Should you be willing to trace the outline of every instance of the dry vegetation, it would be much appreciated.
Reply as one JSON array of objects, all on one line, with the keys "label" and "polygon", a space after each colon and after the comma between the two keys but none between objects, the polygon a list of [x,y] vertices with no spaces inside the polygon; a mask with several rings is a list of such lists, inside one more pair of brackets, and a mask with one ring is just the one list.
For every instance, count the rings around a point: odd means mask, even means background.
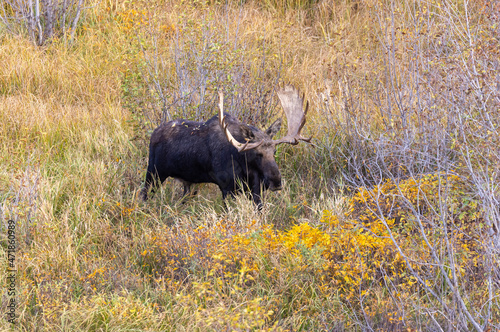
[{"label": "dry vegetation", "polygon": [[[22,26],[23,19],[7,20],[16,1],[0,1],[0,202],[2,283],[7,283],[8,220],[16,221],[16,324],[7,322],[7,290],[2,293],[0,329],[35,331],[83,330],[102,331],[231,331],[458,330],[495,331],[500,329],[500,202],[500,39],[500,3],[496,1],[353,0],[305,1],[253,0],[238,2],[104,0],[86,5],[75,30],[63,30],[41,44],[32,38],[35,32]],[[280,115],[274,90],[281,82],[291,82],[305,92],[312,106],[305,133],[314,135],[313,145],[282,146],[276,156],[284,178],[284,191],[266,194],[264,210],[258,212],[246,197],[238,197],[224,206],[216,186],[200,185],[199,195],[180,205],[180,185],[170,180],[146,204],[136,199],[145,174],[148,135],[161,120],[180,116],[206,120],[215,113],[216,88],[225,88],[229,111],[261,127]]]}]

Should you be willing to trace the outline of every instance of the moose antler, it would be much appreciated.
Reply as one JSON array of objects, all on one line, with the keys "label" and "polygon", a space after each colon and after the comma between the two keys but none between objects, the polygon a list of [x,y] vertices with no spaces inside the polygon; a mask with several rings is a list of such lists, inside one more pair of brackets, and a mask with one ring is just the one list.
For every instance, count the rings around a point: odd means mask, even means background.
[{"label": "moose antler", "polygon": [[294,145],[298,144],[300,140],[307,142],[310,142],[311,138],[304,138],[300,133],[306,121],[306,115],[308,110],[309,104],[307,101],[305,108],[303,110],[304,94],[301,98],[299,91],[291,85],[287,85],[280,89],[277,93],[288,121],[288,132],[286,136],[278,140],[272,140],[276,144],[286,143]]},{"label": "moose antler", "polygon": [[219,107],[220,111],[219,120],[221,126],[224,131],[227,138],[230,143],[240,152],[247,151],[256,148],[264,142],[262,141],[251,143],[248,140],[245,144],[241,143],[234,138],[228,129],[228,124],[226,123],[225,116],[223,110],[223,92],[219,90]]},{"label": "moose antler", "polygon": [[[284,88],[280,89],[277,93],[288,121],[288,132],[286,136],[278,140],[266,140],[266,142],[276,145],[284,143],[295,145],[301,141],[310,142],[311,138],[304,138],[300,133],[306,121],[306,115],[308,110],[309,102],[306,103],[305,109],[303,109],[304,95],[301,98],[299,91],[291,85],[286,85]],[[234,138],[228,129],[228,127],[223,110],[223,92],[219,90],[219,105],[220,113],[219,118],[220,124],[229,142],[240,152],[247,151],[259,147],[264,141],[241,143]]]}]

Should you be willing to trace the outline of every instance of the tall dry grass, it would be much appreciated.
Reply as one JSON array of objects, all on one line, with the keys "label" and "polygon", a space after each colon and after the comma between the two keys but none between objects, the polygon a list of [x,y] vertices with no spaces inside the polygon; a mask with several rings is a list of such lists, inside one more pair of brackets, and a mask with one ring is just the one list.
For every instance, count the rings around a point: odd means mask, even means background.
[{"label": "tall dry grass", "polygon": [[[132,2],[107,0],[86,11],[72,46],[56,39],[42,47],[34,47],[26,37],[0,33],[0,196],[1,242],[6,243],[6,220],[16,220],[17,316],[16,330],[172,330],[378,330],[419,329],[438,326],[453,327],[452,316],[440,316],[436,326],[412,305],[429,303],[420,288],[404,277],[409,275],[390,242],[382,224],[360,201],[377,192],[363,187],[357,196],[345,190],[339,175],[346,165],[334,155],[337,148],[349,147],[348,136],[336,135],[335,121],[327,121],[332,115],[349,124],[344,114],[328,114],[354,102],[343,97],[358,91],[346,91],[345,74],[359,82],[377,76],[384,64],[386,51],[381,40],[381,22],[390,16],[391,8],[398,11],[396,26],[404,27],[412,6],[396,8],[373,1],[249,1],[242,3],[221,3],[156,1]],[[143,54],[159,53],[172,83],[176,80],[171,48],[177,36],[203,43],[202,25],[210,23],[221,35],[239,36],[249,74],[257,77],[263,42],[268,56],[262,79],[271,86],[279,66],[282,80],[299,86],[312,105],[305,131],[315,137],[313,146],[281,147],[276,157],[284,178],[284,191],[266,194],[264,211],[256,211],[251,202],[242,195],[224,205],[216,186],[200,185],[198,195],[184,204],[179,203],[180,186],[171,179],[146,204],[138,201],[136,195],[142,184],[147,156],[146,128],[142,124],[144,103],[152,101],[145,74],[148,64]],[[363,92],[372,91],[385,80],[366,80]],[[357,100],[367,112],[375,104],[372,98]],[[466,218],[474,219],[478,211],[463,207]],[[415,246],[405,229],[401,226],[402,237]],[[0,321],[1,329],[13,328],[6,320]],[[5,250],[0,253],[2,264],[8,264]],[[498,308],[491,309],[490,317],[498,318]],[[482,303],[479,292],[470,300]],[[401,296],[394,300],[393,284]],[[4,316],[7,304],[3,299],[1,309]],[[0,273],[1,281],[6,279],[5,268]],[[223,48],[216,59],[225,59]],[[197,115],[208,119],[213,113]],[[336,107],[324,107],[331,101]],[[471,271],[470,282],[476,282]]]}]

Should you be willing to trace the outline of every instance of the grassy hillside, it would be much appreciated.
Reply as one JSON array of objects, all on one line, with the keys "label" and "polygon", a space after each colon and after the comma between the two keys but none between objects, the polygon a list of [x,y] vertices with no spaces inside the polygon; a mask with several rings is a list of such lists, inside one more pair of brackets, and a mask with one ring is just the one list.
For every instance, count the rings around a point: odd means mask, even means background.
[{"label": "grassy hillside", "polygon": [[[233,331],[500,330],[500,233],[500,150],[499,1],[273,1],[218,2],[188,1],[101,1],[91,2],[81,17],[71,42],[72,30],[37,45],[20,23],[0,24],[0,198],[2,283],[1,328],[31,331],[85,330],[100,331]],[[148,135],[164,119],[181,117],[205,121],[216,113],[216,89],[225,90],[228,111],[248,122],[265,128],[282,113],[275,92],[278,85],[289,82],[303,91],[311,106],[304,134],[313,136],[312,145],[279,146],[276,159],[283,175],[283,191],[266,193],[263,211],[258,211],[244,195],[228,201],[226,209],[216,185],[199,185],[199,194],[181,205],[181,185],[170,178],[147,203],[138,199],[147,164]],[[10,1],[2,3],[4,18],[14,13]],[[15,323],[8,322],[11,299],[15,299]]]}]

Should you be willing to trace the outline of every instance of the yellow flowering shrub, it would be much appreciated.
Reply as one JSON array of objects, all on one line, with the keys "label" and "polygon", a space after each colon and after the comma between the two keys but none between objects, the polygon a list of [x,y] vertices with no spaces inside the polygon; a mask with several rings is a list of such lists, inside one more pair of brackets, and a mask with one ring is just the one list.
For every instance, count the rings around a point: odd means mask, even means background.
[{"label": "yellow flowering shrub", "polygon": [[[457,282],[470,288],[471,292],[475,291],[470,281],[476,280],[482,267],[482,254],[480,234],[479,230],[482,226],[482,213],[479,202],[466,193],[467,183],[457,175],[438,174],[425,174],[419,177],[401,180],[397,183],[389,179],[383,183],[372,188],[360,188],[350,201],[346,224],[351,226],[344,227],[342,232],[338,237],[352,236],[357,241],[351,245],[360,253],[366,253],[367,247],[372,244],[371,253],[364,256],[373,265],[361,266],[362,270],[373,274],[377,266],[381,267],[385,272],[384,278],[389,277],[399,288],[398,294],[420,287],[416,279],[417,274],[424,282],[426,286],[440,291],[442,274],[441,265],[452,265]],[[355,257],[349,257],[341,262],[343,270],[347,268]],[[326,219],[331,221],[334,230],[339,221],[326,213]],[[453,279],[452,269],[446,267],[448,278]],[[365,280],[370,276],[362,274],[358,280]],[[436,252],[441,256],[436,262]]]},{"label": "yellow flowering shrub", "polygon": [[152,244],[151,248],[144,250],[142,254],[143,265],[146,272],[156,275],[163,275],[168,284],[172,286],[177,285],[176,281],[185,280],[189,273],[200,273],[209,278],[221,278],[232,286],[245,287],[262,278],[276,282],[287,272],[293,274],[307,273],[315,275],[324,283],[325,287],[334,287],[348,294],[352,294],[363,283],[372,283],[377,275],[377,268],[383,264],[388,271],[402,270],[402,264],[389,239],[385,236],[384,229],[379,225],[373,225],[371,232],[358,228],[354,222],[340,223],[337,217],[325,210],[322,220],[325,226],[323,230],[308,223],[296,224],[288,230],[279,230],[270,225],[258,225],[253,223],[246,231],[234,234],[229,231],[235,227],[222,222],[212,229],[199,228],[191,231],[187,230],[173,232],[170,228],[165,228],[165,233],[151,238]]},{"label": "yellow flowering shrub", "polygon": [[[350,215],[364,223],[369,224],[382,216],[386,219],[396,219],[400,222],[411,221],[417,214],[428,222],[434,222],[444,214],[449,216],[449,221],[456,224],[461,223],[480,221],[481,215],[478,202],[466,194],[466,184],[458,175],[432,174],[426,174],[416,178],[408,178],[397,183],[389,179],[371,189],[365,188],[359,188],[358,192],[352,197],[349,211]],[[442,207],[447,210],[441,211]]]},{"label": "yellow flowering shrub", "polygon": [[[364,310],[368,316],[399,322],[402,316],[397,302],[416,294],[422,286],[417,280],[416,273],[431,287],[440,287],[435,281],[440,271],[429,265],[433,258],[430,246],[441,250],[443,236],[450,236],[459,277],[471,276],[479,267],[479,252],[472,247],[463,232],[453,231],[449,235],[431,227],[418,228],[411,214],[418,210],[430,223],[439,203],[432,194],[448,185],[455,194],[446,196],[447,208],[451,223],[464,226],[479,215],[477,202],[464,205],[465,198],[456,194],[463,185],[454,177],[443,179],[436,175],[427,175],[419,179],[403,180],[397,185],[390,181],[370,189],[362,188],[349,200],[347,212],[343,215],[337,215],[328,210],[324,210],[318,226],[308,222],[296,224],[285,230],[278,229],[272,225],[253,222],[243,227],[225,219],[211,227],[176,229],[166,226],[162,233],[150,237],[148,247],[143,250],[141,260],[145,274],[162,280],[167,288],[179,290],[182,285],[189,290],[177,300],[196,304],[198,318],[205,328],[221,328],[226,325],[234,328],[259,329],[276,319],[275,315],[285,304],[282,296],[275,297],[275,301],[256,301],[248,312],[234,311],[220,294],[234,296],[258,285],[270,285],[274,292],[280,292],[307,302],[309,280],[313,280],[315,291],[327,296],[334,293],[355,307],[360,305],[360,298],[365,299]],[[389,283],[393,297],[381,296]],[[304,302],[297,301],[292,304],[295,311],[304,306]]]}]

